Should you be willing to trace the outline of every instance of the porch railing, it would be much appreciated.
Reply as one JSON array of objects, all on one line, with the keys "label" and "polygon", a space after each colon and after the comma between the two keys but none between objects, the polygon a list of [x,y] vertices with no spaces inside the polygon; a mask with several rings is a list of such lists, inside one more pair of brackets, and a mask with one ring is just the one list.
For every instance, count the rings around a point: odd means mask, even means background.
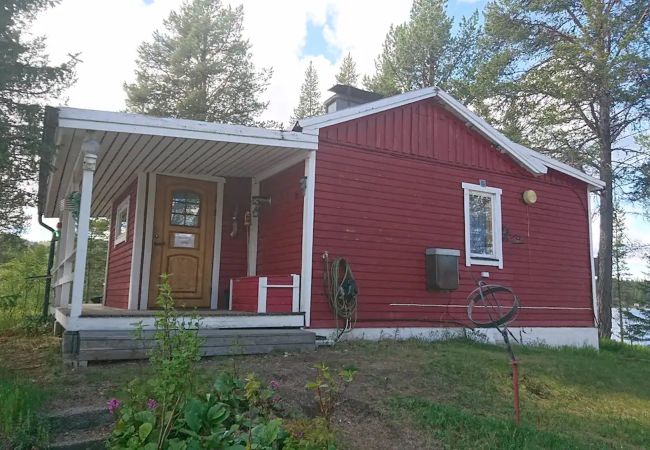
[{"label": "porch railing", "polygon": [[230,297],[229,310],[259,313],[291,313],[300,312],[300,275],[293,274],[285,276],[256,276],[235,278],[230,280]]}]

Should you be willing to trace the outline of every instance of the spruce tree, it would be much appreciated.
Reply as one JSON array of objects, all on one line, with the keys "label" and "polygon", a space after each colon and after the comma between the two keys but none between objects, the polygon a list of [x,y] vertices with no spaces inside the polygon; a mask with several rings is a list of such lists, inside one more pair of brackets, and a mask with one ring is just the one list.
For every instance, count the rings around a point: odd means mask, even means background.
[{"label": "spruce tree", "polygon": [[313,65],[313,62],[310,61],[309,65],[305,72],[305,78],[301,87],[299,100],[298,104],[294,110],[290,120],[293,123],[300,119],[322,114],[324,111],[323,105],[321,101],[321,94],[319,84],[318,75]]},{"label": "spruce tree", "polygon": [[38,183],[38,167],[42,158],[46,170],[52,149],[44,147],[42,143],[43,105],[55,101],[74,80],[75,55],[70,56],[67,61],[59,65],[51,65],[45,52],[46,43],[44,37],[31,37],[25,32],[37,14],[59,2],[47,0],[3,0],[0,10],[0,199],[0,232],[19,234],[27,224],[23,207],[36,205],[35,187]]},{"label": "spruce tree", "polygon": [[128,111],[152,115],[234,124],[254,125],[258,116],[263,112],[268,104],[259,98],[265,90],[271,75],[270,70],[257,70],[252,62],[251,45],[243,36],[243,7],[226,6],[219,0],[186,0],[177,11],[172,12],[164,23],[164,28],[153,33],[153,42],[144,42],[139,46],[135,83],[124,85],[128,97],[127,102]]},{"label": "spruce tree", "polygon": [[336,83],[341,84],[352,86],[356,86],[358,81],[359,76],[356,69],[356,64],[352,58],[349,52],[344,58],[341,65],[340,69],[336,77]]},{"label": "spruce tree", "polygon": [[364,79],[365,86],[369,89],[388,96],[432,86],[438,86],[448,91],[462,101],[470,100],[470,86],[475,82],[474,78],[483,47],[478,43],[481,32],[478,12],[467,18],[462,18],[457,29],[453,31],[453,20],[446,12],[447,2],[443,0],[414,0],[408,21],[402,24],[390,27],[383,45],[383,51],[375,61],[376,75]]}]

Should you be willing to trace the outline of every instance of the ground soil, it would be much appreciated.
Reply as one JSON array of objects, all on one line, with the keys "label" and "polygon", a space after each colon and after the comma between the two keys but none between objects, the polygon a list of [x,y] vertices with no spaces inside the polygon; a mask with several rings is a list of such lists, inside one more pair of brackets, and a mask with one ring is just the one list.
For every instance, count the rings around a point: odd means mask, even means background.
[{"label": "ground soil", "polygon": [[[305,388],[305,384],[316,377],[315,364],[323,362],[336,371],[351,364],[358,368],[357,378],[346,392],[344,400],[334,415],[333,422],[341,448],[386,450],[400,448],[437,448],[424,433],[420,433],[409,418],[392,413],[385,402],[397,393],[402,395],[423,394],[428,388],[417,374],[417,364],[405,364],[404,355],[392,352],[380,356],[361,345],[340,344],[334,348],[320,348],[317,352],[297,353],[276,353],[263,355],[211,358],[202,360],[197,367],[206,383],[221,370],[234,370],[243,376],[253,372],[265,382],[278,381],[282,408],[288,417],[312,417],[317,414],[317,404],[312,393]],[[11,369],[19,372],[51,392],[45,409],[56,410],[80,406],[103,405],[111,398],[119,395],[130,380],[137,376],[146,377],[148,369],[147,362],[126,362],[92,363],[86,368],[65,368],[60,359],[58,339],[40,336],[36,338],[0,335],[0,358],[5,363],[11,359]]]}]

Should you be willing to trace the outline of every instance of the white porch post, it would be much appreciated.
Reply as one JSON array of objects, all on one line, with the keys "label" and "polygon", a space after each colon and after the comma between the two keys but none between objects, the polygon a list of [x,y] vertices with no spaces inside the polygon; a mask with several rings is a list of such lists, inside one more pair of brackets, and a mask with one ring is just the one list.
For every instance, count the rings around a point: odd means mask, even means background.
[{"label": "white porch post", "polygon": [[301,271],[300,311],[305,313],[305,325],[310,326],[311,297],[312,277],[313,249],[314,209],[315,187],[316,161],[316,151],[311,151],[308,157],[305,161],[305,175],[306,179],[303,208],[302,258]]},{"label": "white porch post", "polygon": [[99,144],[95,141],[90,141],[82,143],[82,170],[81,193],[79,212],[78,217],[77,240],[73,281],[70,318],[76,318],[81,316],[83,299],[89,228],[91,201],[92,199],[93,179],[94,172],[96,165],[97,155],[83,148],[91,146],[94,151]]},{"label": "white porch post", "polygon": [[216,310],[218,307],[219,285],[221,254],[223,219],[223,205],[225,181],[221,180],[217,182],[217,194],[215,218],[215,228],[214,235],[213,256],[212,285],[210,307],[210,309]]},{"label": "white porch post", "polygon": [[247,265],[247,276],[256,276],[257,255],[258,241],[259,218],[252,212],[252,197],[260,195],[260,187],[259,180],[252,178],[251,183],[251,222],[249,230],[249,235]]}]

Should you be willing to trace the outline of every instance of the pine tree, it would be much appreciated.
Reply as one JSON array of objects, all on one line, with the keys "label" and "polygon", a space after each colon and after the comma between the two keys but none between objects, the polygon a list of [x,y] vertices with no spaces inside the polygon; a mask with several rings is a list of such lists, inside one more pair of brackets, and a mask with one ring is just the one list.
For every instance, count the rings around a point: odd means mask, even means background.
[{"label": "pine tree", "polygon": [[631,130],[650,118],[650,16],[647,0],[596,0],[588,2],[567,2],[563,0],[520,2],[509,0],[497,0],[487,6],[485,27],[488,38],[485,45],[493,52],[481,69],[479,77],[485,100],[481,107],[492,112],[490,119],[500,125],[511,137],[580,168],[595,171],[606,186],[599,194],[599,266],[597,296],[599,301],[599,332],[601,337],[611,336],[613,216],[614,185],[623,168],[629,164],[625,138]]},{"label": "pine tree", "polygon": [[376,74],[372,77],[364,79],[364,84],[368,89],[387,95],[393,95],[426,87],[438,86],[448,91],[462,101],[467,101],[470,96],[470,87],[473,83],[483,47],[479,43],[480,29],[478,12],[467,18],[462,19],[456,32],[453,32],[453,19],[448,16],[446,10],[447,2],[443,0],[414,0],[409,19],[406,23],[390,27],[383,45],[383,50],[375,62]]},{"label": "pine tree", "polygon": [[0,232],[19,233],[27,223],[23,207],[35,205],[37,199],[34,190],[37,183],[39,162],[43,159],[43,167],[47,169],[51,149],[44,148],[42,142],[43,104],[54,101],[74,81],[75,56],[70,56],[67,62],[60,65],[51,65],[45,52],[46,41],[43,37],[30,37],[24,32],[39,13],[59,2],[46,0],[3,0],[0,10],[0,199]]},{"label": "pine tree", "polygon": [[133,112],[154,115],[234,124],[253,125],[268,104],[259,98],[265,90],[271,75],[270,70],[257,71],[251,60],[250,43],[243,36],[243,8],[226,6],[219,0],[186,0],[177,11],[172,12],[164,24],[164,29],[154,32],[152,43],[144,42],[139,46],[135,84],[125,84],[128,109]]},{"label": "pine tree", "polygon": [[356,65],[349,52],[344,58],[341,65],[339,72],[336,76],[336,83],[341,84],[352,86],[356,86],[357,84],[359,76],[357,72]]},{"label": "pine tree", "polygon": [[323,105],[321,101],[321,94],[319,84],[318,75],[311,61],[305,72],[305,78],[301,88],[299,100],[297,107],[294,109],[293,114],[290,120],[293,123],[300,119],[322,114],[324,111]]}]

